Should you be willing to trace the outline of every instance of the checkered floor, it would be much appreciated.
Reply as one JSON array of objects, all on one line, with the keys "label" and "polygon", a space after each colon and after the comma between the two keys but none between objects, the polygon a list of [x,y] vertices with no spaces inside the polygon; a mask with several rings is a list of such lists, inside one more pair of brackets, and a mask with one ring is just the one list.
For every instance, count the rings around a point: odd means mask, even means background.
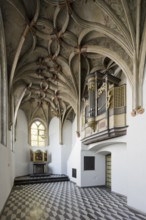
[{"label": "checkered floor", "polygon": [[146,216],[134,212],[128,209],[126,202],[126,198],[109,192],[109,190],[102,188],[95,187],[89,188],[81,188],[77,187],[74,183],[68,182],[54,182],[56,183],[35,184],[31,185],[15,186],[12,191],[7,202],[0,219],[3,220],[61,220],[92,220],[90,219],[103,220],[146,220]]}]

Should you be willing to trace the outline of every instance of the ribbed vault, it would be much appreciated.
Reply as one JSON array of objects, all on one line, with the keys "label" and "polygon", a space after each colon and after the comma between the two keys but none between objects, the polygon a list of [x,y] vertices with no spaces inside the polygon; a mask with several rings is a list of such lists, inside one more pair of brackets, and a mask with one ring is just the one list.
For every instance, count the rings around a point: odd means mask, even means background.
[{"label": "ribbed vault", "polygon": [[11,104],[10,115],[10,120],[11,124],[15,124],[18,109],[23,108],[30,123],[36,117],[40,117],[48,122],[55,115],[60,118],[62,127],[65,119],[73,117],[73,111],[77,116],[78,120],[77,131],[81,130],[79,125],[81,96],[84,87],[86,75],[96,71],[100,71],[104,74],[109,69],[104,65],[107,58],[110,60],[109,65],[113,64],[116,68],[114,69],[115,73],[122,71],[128,79],[131,85],[133,93],[133,104],[132,109],[134,114],[143,112],[142,105],[142,89],[146,50],[146,16],[145,11],[146,5],[146,1],[134,0],[79,0],[77,1],[70,0],[0,0],[5,29],[9,84],[9,96]]}]

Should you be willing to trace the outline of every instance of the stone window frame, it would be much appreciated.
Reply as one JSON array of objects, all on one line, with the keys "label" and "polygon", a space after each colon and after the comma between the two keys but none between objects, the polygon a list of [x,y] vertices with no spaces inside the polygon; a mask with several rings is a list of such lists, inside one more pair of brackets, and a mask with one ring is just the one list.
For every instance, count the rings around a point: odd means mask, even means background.
[{"label": "stone window frame", "polygon": [[[29,128],[29,143],[31,147],[41,147],[39,148],[47,146],[48,141],[47,132],[48,130],[46,124],[41,120],[37,118],[31,122]],[[31,140],[32,142],[31,135],[31,128],[34,123],[37,123],[35,122],[40,122],[40,124],[44,126],[45,136],[44,145],[42,146],[38,145],[40,144],[36,145],[32,145],[32,144]],[[37,138],[37,143],[38,141],[38,136]]]}]

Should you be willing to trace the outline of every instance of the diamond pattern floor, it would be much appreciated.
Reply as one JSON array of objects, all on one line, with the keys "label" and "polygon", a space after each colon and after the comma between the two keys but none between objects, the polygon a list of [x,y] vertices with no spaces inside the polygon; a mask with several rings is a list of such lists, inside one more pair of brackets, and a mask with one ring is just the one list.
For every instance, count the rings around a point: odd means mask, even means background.
[{"label": "diamond pattern floor", "polygon": [[104,188],[95,187],[89,188],[81,188],[77,187],[74,183],[70,182],[56,182],[54,183],[37,184],[29,185],[15,186],[12,191],[6,204],[2,214],[0,218],[2,220],[62,220],[89,220],[93,219],[100,220],[146,220],[146,216],[140,214],[129,210],[126,204],[126,198],[115,194]]}]

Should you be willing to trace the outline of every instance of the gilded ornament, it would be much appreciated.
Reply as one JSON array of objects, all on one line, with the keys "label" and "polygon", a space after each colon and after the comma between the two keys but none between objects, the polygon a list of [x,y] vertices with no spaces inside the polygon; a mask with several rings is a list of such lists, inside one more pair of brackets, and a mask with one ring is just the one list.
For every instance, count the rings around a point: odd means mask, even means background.
[{"label": "gilded ornament", "polygon": [[133,109],[131,113],[131,116],[135,117],[136,115],[136,111]]},{"label": "gilded ornament", "polygon": [[103,83],[101,87],[98,89],[97,96],[99,98],[101,94],[105,91],[106,87],[106,83]]},{"label": "gilded ornament", "polygon": [[139,114],[143,114],[144,112],[144,108],[140,107],[139,106],[136,110],[137,113]]}]

